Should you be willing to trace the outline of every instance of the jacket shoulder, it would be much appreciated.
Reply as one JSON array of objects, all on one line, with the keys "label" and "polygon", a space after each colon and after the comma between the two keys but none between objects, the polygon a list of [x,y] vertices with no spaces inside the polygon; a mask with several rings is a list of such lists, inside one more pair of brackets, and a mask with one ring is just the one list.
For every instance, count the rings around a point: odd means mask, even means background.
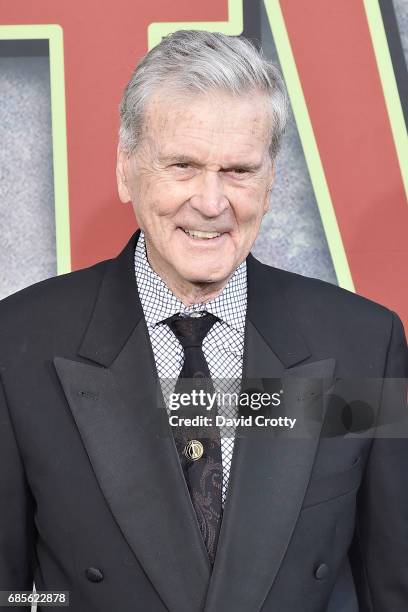
[{"label": "jacket shoulder", "polygon": [[[398,344],[402,354],[407,355],[407,348],[402,324],[397,314],[381,304],[325,281],[265,266],[265,275],[270,278],[270,284],[284,296],[284,302],[291,316],[291,320],[317,360],[333,356],[341,364],[345,375],[354,375],[357,371],[362,376],[382,375],[393,335],[398,336]],[[274,299],[272,290],[269,299]]]},{"label": "jacket shoulder", "polygon": [[71,316],[76,313],[80,314],[85,309],[89,309],[89,305],[95,298],[107,265],[112,260],[105,260],[92,266],[54,277],[49,278],[33,284],[10,295],[0,301],[0,329],[7,330],[10,326],[23,328],[28,326],[33,327],[42,321],[50,323],[57,316],[60,320],[66,314]]},{"label": "jacket shoulder", "polygon": [[317,314],[323,312],[335,318],[358,317],[373,317],[379,320],[388,321],[394,313],[387,307],[370,299],[326,281],[275,268],[266,264],[262,264],[267,272],[277,281],[286,297],[291,303],[294,310],[308,309],[309,313],[312,309]]}]

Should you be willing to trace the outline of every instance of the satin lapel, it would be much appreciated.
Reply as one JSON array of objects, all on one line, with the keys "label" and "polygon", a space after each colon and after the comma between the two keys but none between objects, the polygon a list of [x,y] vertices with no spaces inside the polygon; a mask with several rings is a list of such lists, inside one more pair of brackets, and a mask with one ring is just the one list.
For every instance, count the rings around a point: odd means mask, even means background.
[{"label": "satin lapel", "polygon": [[134,237],[117,260],[113,260],[101,287],[95,309],[79,352],[81,356],[100,364],[80,362],[58,357],[54,359],[56,370],[102,492],[126,540],[166,606],[170,612],[200,612],[203,608],[210,575],[209,562],[178,458],[158,383],[157,372],[145,322],[138,299],[133,269],[133,255],[135,242]]},{"label": "satin lapel", "polygon": [[[307,435],[300,435],[296,425],[292,432],[276,435],[261,434],[258,430],[237,429],[228,492],[215,563],[204,611],[233,610],[237,612],[256,612],[261,609],[268,592],[272,586],[283,559],[300,511],[310,477],[319,439],[325,405],[322,399],[322,378],[329,388],[334,372],[335,361],[331,359],[305,363],[311,356],[290,315],[282,293],[257,260],[248,260],[248,308],[245,337],[243,380],[252,380],[249,386],[267,389],[261,379],[281,379],[284,399],[284,415],[299,419],[307,428]],[[320,410],[319,419],[314,418],[305,423],[304,415],[312,410],[316,418],[316,407]]]}]

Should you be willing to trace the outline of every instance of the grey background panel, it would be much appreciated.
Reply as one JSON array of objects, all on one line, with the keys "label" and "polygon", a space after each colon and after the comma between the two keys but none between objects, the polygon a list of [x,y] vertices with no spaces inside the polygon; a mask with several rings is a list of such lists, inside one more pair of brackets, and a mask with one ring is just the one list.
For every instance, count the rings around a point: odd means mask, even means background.
[{"label": "grey background panel", "polygon": [[408,0],[393,0],[393,3],[397,21],[400,36],[405,59],[406,63],[408,63]]},{"label": "grey background panel", "polygon": [[14,57],[2,53],[0,45],[0,257],[0,298],[38,281],[56,274],[55,224],[52,155],[49,66],[48,56]]},{"label": "grey background panel", "polygon": [[[255,256],[264,263],[312,277],[318,278],[337,284],[336,276],[304,156],[293,114],[291,111],[281,150],[277,158],[276,176],[271,195],[270,212],[265,216],[257,239],[252,251]],[[255,36],[256,40],[261,43],[264,54],[280,68],[279,61],[264,6],[261,1],[259,9],[260,36]]]},{"label": "grey background panel", "polygon": [[[259,234],[252,251],[259,260],[267,264],[337,284],[337,279],[310,179],[298,132],[292,112],[290,112],[288,124],[276,165],[276,177],[272,189],[270,211],[264,218]],[[244,34],[253,40],[257,46],[261,45],[264,53],[274,64],[280,68],[278,56],[267,17],[263,0],[251,0],[244,3]]]},{"label": "grey background panel", "polygon": [[270,210],[264,218],[259,235],[252,250],[253,254],[262,262],[284,269],[337,284],[337,280],[310,180],[304,159],[297,131],[291,118],[284,143],[277,161],[276,178],[272,189]]}]

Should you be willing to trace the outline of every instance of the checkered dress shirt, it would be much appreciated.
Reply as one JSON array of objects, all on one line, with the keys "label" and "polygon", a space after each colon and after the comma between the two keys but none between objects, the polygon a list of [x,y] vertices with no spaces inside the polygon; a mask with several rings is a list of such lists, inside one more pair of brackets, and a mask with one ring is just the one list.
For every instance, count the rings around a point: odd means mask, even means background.
[{"label": "checkered dress shirt", "polygon": [[[168,399],[175,386],[184,361],[184,351],[179,341],[163,320],[177,313],[190,316],[198,316],[205,311],[212,313],[220,319],[212,327],[203,341],[203,352],[207,362],[216,393],[239,393],[242,371],[246,311],[247,305],[247,269],[245,260],[239,265],[220,294],[210,301],[186,306],[167,286],[151,267],[147,258],[144,234],[142,229],[135,250],[135,269],[136,281],[154,355],[157,371],[169,415]],[[225,503],[234,444],[234,428],[221,429],[221,444],[223,471],[222,505]],[[236,404],[225,402],[218,403],[218,414],[230,417],[237,416]]]}]

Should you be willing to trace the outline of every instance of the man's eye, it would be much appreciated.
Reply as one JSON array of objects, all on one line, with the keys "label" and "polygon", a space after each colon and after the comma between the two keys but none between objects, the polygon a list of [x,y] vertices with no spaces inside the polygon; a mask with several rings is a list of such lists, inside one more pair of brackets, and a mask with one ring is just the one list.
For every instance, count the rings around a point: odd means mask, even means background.
[{"label": "man's eye", "polygon": [[234,168],[228,168],[222,169],[222,172],[236,174],[248,174],[248,169],[246,168],[240,167],[236,167]]},{"label": "man's eye", "polygon": [[183,169],[186,169],[190,167],[190,164],[187,162],[179,162],[173,165],[175,166],[175,167]]},{"label": "man's eye", "polygon": [[233,174],[243,175],[248,174],[248,170],[244,168],[232,168],[226,171],[229,172]]}]

